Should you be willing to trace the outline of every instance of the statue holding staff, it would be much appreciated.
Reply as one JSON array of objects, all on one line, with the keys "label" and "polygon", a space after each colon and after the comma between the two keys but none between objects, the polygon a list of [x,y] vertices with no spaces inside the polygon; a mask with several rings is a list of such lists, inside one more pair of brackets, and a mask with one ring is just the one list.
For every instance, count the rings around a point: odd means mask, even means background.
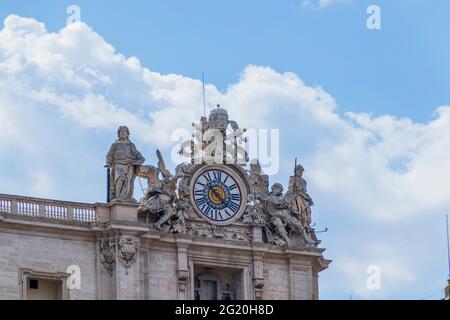
[{"label": "statue holding staff", "polygon": [[130,132],[126,126],[120,126],[117,132],[118,138],[111,146],[106,158],[106,167],[111,168],[110,183],[110,188],[109,192],[111,201],[132,202],[137,202],[133,197],[134,181],[135,180],[137,167],[141,166],[144,163],[145,159],[129,139]]}]

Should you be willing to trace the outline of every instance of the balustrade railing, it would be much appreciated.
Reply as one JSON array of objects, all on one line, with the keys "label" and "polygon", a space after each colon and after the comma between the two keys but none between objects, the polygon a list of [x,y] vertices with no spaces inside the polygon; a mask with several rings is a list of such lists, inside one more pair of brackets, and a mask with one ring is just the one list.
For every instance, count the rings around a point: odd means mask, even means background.
[{"label": "balustrade railing", "polygon": [[87,204],[43,199],[0,194],[0,213],[33,217],[39,217],[51,219],[73,221],[89,223],[97,221],[95,206],[91,204]]}]

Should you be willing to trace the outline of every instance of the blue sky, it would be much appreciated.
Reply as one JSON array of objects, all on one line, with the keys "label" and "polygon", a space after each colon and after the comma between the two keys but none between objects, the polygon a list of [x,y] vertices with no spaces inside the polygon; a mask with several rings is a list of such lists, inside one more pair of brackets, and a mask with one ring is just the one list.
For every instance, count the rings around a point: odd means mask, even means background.
[{"label": "blue sky", "polygon": [[[200,73],[206,72],[208,103],[224,102],[235,120],[248,126],[281,128],[281,171],[270,180],[286,182],[291,170],[292,159],[300,154],[306,169],[310,192],[316,203],[313,214],[320,227],[330,227],[329,233],[321,234],[327,257],[335,261],[320,277],[321,297],[326,299],[369,298],[419,299],[426,297],[439,298],[446,279],[445,237],[443,212],[450,207],[448,143],[443,138],[449,132],[450,78],[450,2],[437,0],[340,1],[321,8],[301,6],[303,1],[133,1],[38,1],[3,1],[0,5],[0,21],[12,15],[35,19],[36,23],[17,18],[5,23],[0,51],[1,84],[0,125],[10,139],[0,144],[0,175],[6,177],[0,184],[0,192],[92,202],[104,199],[104,155],[113,139],[118,119],[111,116],[110,109],[129,120],[133,138],[150,162],[154,162],[153,149],[159,147],[169,153],[168,133],[181,124],[161,121],[182,114],[187,125],[198,117]],[[365,267],[370,264],[379,264],[385,275],[381,291],[365,290]],[[66,9],[71,3],[81,7],[81,20],[91,28],[71,29],[64,33],[67,18]],[[381,7],[382,30],[368,30],[366,9],[372,3]],[[22,31],[43,40],[24,39],[15,47]],[[81,74],[85,75],[75,80],[66,78],[67,71]],[[67,52],[65,38],[76,44],[75,49]],[[150,129],[159,132],[156,139],[145,131]],[[37,21],[45,24],[46,31],[38,28]],[[124,57],[123,62],[114,60],[118,53]],[[61,37],[45,41],[53,33]],[[100,58],[93,52],[85,53],[97,47]],[[104,103],[104,109],[89,109]],[[19,53],[16,59],[10,51]],[[253,119],[254,111],[261,115]]]},{"label": "blue sky", "polygon": [[[321,85],[334,95],[342,111],[363,111],[380,115],[385,113],[411,117],[415,120],[427,120],[436,106],[447,102],[450,98],[450,64],[447,58],[450,54],[450,43],[448,39],[450,24],[447,18],[450,6],[446,1],[428,0],[354,1],[332,5],[320,10],[302,8],[301,1],[174,1],[132,1],[126,5],[119,1],[6,1],[1,2],[0,13],[3,18],[12,13],[35,18],[44,22],[50,31],[57,31],[66,24],[65,8],[72,3],[81,6],[82,20],[100,34],[120,52],[128,56],[137,56],[144,65],[163,73],[176,73],[199,79],[203,70],[208,80],[223,89],[238,79],[238,75],[246,65],[253,64],[274,67],[278,72],[289,71],[300,74],[306,82]],[[382,30],[374,32],[365,28],[367,5],[378,3],[382,9]]]}]

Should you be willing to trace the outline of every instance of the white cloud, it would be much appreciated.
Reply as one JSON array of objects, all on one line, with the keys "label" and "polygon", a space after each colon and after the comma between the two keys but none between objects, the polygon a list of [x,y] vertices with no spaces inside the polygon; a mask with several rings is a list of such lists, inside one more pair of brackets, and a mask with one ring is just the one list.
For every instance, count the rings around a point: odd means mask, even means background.
[{"label": "white cloud", "polygon": [[311,174],[315,182],[323,192],[330,192],[340,199],[352,211],[358,210],[374,218],[399,219],[414,214],[427,214],[431,212],[440,212],[442,208],[449,205],[450,190],[447,186],[450,173],[450,140],[443,138],[450,135],[450,107],[439,107],[436,112],[436,118],[427,124],[415,123],[408,119],[397,119],[391,116],[373,117],[363,114],[349,114],[344,126],[346,133],[341,139],[335,139],[322,150],[317,150],[310,160],[316,169]]},{"label": "white cloud", "polygon": [[32,191],[35,193],[45,197],[51,197],[52,193],[54,193],[55,184],[47,173],[43,172],[34,172],[31,174],[32,184]]},{"label": "white cloud", "polygon": [[[360,299],[376,299],[383,298],[387,292],[398,291],[400,287],[410,285],[417,280],[417,277],[408,261],[400,254],[384,243],[366,245],[364,256],[357,258],[344,253],[336,263],[336,268],[341,275],[345,280],[347,292],[351,292],[356,297]],[[367,286],[367,281],[373,274],[373,270],[369,269],[372,266],[376,266],[379,272],[379,288],[371,288]]]},{"label": "white cloud", "polygon": [[349,0],[303,0],[302,2],[302,6],[305,8],[313,7],[318,8],[325,8],[330,6],[334,4],[343,3],[347,3],[351,1]]},{"label": "white cloud", "polygon": [[[118,125],[125,124],[130,127],[132,136],[140,150],[154,164],[154,148],[163,147],[169,159],[170,137],[175,128],[190,128],[192,121],[198,120],[202,112],[201,81],[175,74],[163,75],[143,67],[136,57],[125,57],[83,23],[72,24],[55,33],[47,32],[43,23],[13,15],[6,18],[0,34],[0,149],[0,186],[1,192],[34,195],[78,201],[101,201],[104,197],[104,157]],[[211,83],[206,86],[208,101],[212,104],[220,103],[228,109],[231,117],[243,127],[280,128],[282,169],[279,176],[271,178],[271,182],[285,180],[291,172],[291,157],[300,154],[311,194],[316,202],[315,217],[349,221],[356,218],[383,223],[399,224],[413,217],[429,216],[450,205],[450,140],[443,138],[450,136],[450,107],[440,106],[430,122],[420,123],[387,115],[379,117],[358,113],[339,114],[333,97],[320,87],[307,86],[295,73],[279,73],[270,68],[250,65],[244,69],[238,82],[229,86],[224,93]],[[408,259],[394,259],[392,254],[365,255],[364,241],[359,239],[357,256],[340,265],[340,273],[352,272],[352,268],[363,268],[374,257],[380,257],[388,278],[404,283],[416,278],[414,269],[405,275],[399,274]]]}]

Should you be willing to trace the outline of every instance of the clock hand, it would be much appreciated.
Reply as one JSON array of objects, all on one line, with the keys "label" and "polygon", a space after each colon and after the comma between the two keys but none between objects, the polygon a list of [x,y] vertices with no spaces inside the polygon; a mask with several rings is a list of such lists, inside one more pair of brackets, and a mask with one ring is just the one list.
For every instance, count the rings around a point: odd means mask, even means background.
[{"label": "clock hand", "polygon": [[215,190],[213,189],[215,188],[210,188],[210,190],[219,200],[221,203],[224,199],[220,196],[222,195]]}]

